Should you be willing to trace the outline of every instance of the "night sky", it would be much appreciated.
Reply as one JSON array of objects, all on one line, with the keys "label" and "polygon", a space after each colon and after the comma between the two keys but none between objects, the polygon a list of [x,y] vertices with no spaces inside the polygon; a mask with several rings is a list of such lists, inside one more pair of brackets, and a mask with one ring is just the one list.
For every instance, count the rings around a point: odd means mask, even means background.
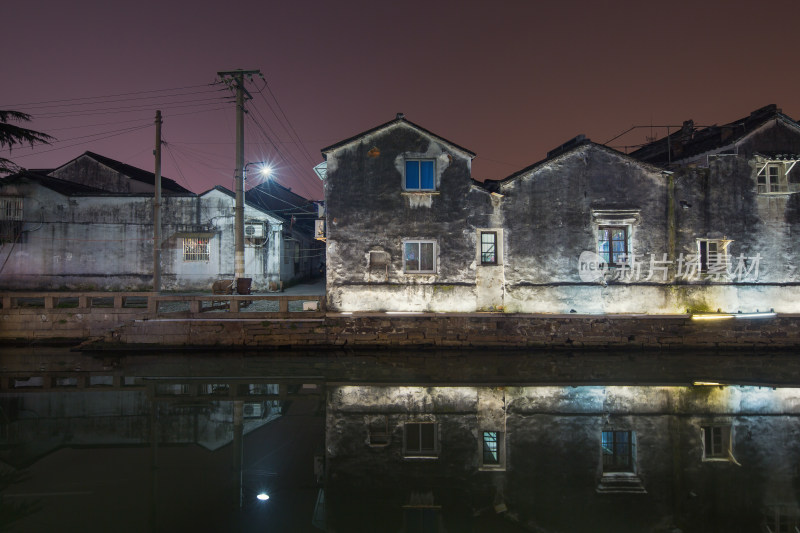
[{"label": "night sky", "polygon": [[[478,154],[472,165],[475,179],[501,178],[543,158],[548,150],[581,133],[597,142],[605,142],[634,125],[679,125],[690,117],[699,125],[730,122],[772,102],[793,118],[800,118],[797,24],[800,20],[800,3],[795,0],[666,2],[410,1],[141,1],[133,2],[8,0],[2,8],[0,109],[14,109],[34,115],[31,127],[58,137],[53,146],[15,148],[9,158],[29,169],[58,166],[88,150],[152,171],[155,109],[163,112],[163,174],[197,193],[219,184],[232,189],[234,161],[234,106],[224,85],[214,85],[219,70],[260,69],[267,82],[257,79],[247,85],[252,95],[245,131],[247,161],[273,160],[278,182],[316,200],[322,197],[322,185],[311,169],[322,160],[319,149],[393,119],[396,113]],[[610,144],[618,149],[642,143],[646,135],[664,136],[665,129],[640,129]]]}]

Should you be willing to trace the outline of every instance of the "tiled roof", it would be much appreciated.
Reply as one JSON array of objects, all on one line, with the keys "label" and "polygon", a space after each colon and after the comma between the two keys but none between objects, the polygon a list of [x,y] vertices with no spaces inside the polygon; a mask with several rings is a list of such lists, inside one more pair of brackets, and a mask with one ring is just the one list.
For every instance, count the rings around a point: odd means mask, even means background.
[{"label": "tiled roof", "polygon": [[[89,151],[86,151],[83,155],[87,156],[104,165],[132,179],[151,185],[155,185],[155,173],[141,169]],[[170,192],[179,193],[188,193],[192,192],[181,186],[171,179],[167,178],[162,175],[161,180],[162,192],[166,193]]]},{"label": "tiled roof", "polygon": [[723,125],[715,125],[696,130],[692,120],[685,121],[682,128],[668,136],[648,144],[629,154],[633,157],[657,165],[665,165],[711,151],[716,151],[735,144],[740,140],[770,120],[776,119],[785,121],[797,126],[793,119],[783,114],[775,104],[770,104],[754,111],[747,116]]},{"label": "tiled roof", "polygon": [[420,126],[406,119],[403,113],[398,113],[397,118],[393,120],[380,125],[360,133],[337,143],[321,149],[323,156],[326,156],[326,154],[363,137],[369,135],[382,129],[397,125],[403,124],[408,125],[457,149],[458,150],[467,154],[471,157],[476,157],[475,153],[431,132]]}]

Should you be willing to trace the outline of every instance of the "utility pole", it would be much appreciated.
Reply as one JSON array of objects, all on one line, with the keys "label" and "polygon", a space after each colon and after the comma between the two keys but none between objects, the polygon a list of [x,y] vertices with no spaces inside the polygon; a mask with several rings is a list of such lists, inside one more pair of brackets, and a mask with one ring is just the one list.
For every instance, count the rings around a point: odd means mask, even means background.
[{"label": "utility pole", "polygon": [[245,263],[244,258],[244,180],[243,176],[244,162],[244,127],[243,120],[245,96],[249,99],[251,97],[244,87],[244,76],[260,75],[260,70],[241,70],[223,71],[217,73],[222,79],[231,77],[236,91],[236,146],[235,181],[234,236],[234,277],[237,279],[245,277],[244,267]]},{"label": "utility pole", "polygon": [[153,276],[153,292],[160,292],[161,286],[161,181],[161,130],[162,120],[161,111],[157,110],[155,119],[156,131],[156,137],[154,154],[155,156],[155,179],[154,208],[154,250],[153,255],[154,259]]}]

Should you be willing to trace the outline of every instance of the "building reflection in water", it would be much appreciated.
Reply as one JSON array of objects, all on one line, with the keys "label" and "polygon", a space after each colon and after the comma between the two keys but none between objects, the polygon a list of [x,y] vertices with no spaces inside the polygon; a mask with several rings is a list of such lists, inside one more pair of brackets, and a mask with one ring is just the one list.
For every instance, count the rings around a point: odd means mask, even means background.
[{"label": "building reflection in water", "polygon": [[[4,470],[3,513],[10,531],[458,531],[749,531],[794,532],[800,525],[800,388],[796,383],[672,382],[636,384],[586,383],[579,379],[560,385],[531,379],[528,358],[510,356],[491,371],[480,372],[487,359],[453,359],[433,371],[429,363],[398,362],[394,378],[386,375],[386,362],[369,356],[348,358],[211,356],[196,355],[93,357],[61,352],[4,354],[0,397]],[[450,383],[440,374],[450,373],[456,360],[462,376]],[[419,382],[407,379],[409,374],[421,375]]]}]

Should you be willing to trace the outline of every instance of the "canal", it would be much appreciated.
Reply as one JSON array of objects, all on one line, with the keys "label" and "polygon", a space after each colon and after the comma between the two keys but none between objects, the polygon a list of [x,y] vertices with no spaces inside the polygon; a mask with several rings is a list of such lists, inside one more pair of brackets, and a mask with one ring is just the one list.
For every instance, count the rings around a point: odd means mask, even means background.
[{"label": "canal", "polygon": [[0,379],[0,457],[2,472],[0,524],[9,531],[153,532],[182,531],[390,531],[395,532],[514,531],[795,531],[800,519],[800,360],[789,352],[678,352],[642,351],[353,349],[262,351],[112,351],[84,353],[53,347],[2,348]]}]

